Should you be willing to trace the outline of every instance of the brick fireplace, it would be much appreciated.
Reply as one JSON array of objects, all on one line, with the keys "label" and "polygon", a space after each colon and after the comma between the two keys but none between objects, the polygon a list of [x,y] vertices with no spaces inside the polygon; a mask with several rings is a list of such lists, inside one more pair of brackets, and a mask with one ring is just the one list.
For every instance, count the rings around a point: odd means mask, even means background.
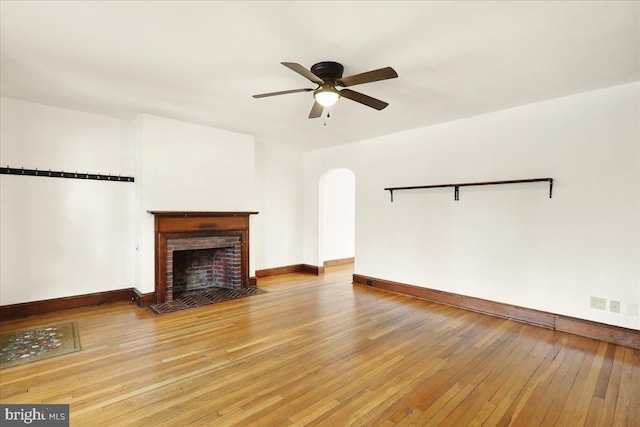
[{"label": "brick fireplace", "polygon": [[155,294],[157,303],[169,302],[182,294],[215,286],[237,290],[256,285],[249,278],[249,216],[258,212],[184,212],[148,211],[155,216]]}]

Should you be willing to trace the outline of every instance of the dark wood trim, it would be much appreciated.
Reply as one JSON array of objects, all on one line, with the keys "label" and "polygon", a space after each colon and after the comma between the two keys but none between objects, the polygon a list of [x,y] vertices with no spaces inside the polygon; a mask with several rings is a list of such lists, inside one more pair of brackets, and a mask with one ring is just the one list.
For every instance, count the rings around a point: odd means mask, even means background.
[{"label": "dark wood trim", "polygon": [[257,277],[255,276],[250,276],[249,279],[249,286],[253,287],[257,287]]},{"label": "dark wood trim", "polygon": [[306,264],[302,264],[302,270],[300,270],[304,273],[320,276],[324,275],[325,270],[324,266],[315,266]]},{"label": "dark wood trim", "polygon": [[133,288],[124,289],[100,292],[67,297],[35,301],[31,302],[0,306],[0,321],[11,320],[29,316],[89,306],[98,306],[106,303],[110,303],[120,301],[130,301],[135,300],[135,293]]},{"label": "dark wood trim", "polygon": [[402,294],[414,296],[423,299],[487,314],[493,315],[549,328],[554,328],[555,322],[555,314],[543,312],[478,298],[465,296],[457,294],[411,285],[354,274],[353,279],[354,283],[372,286],[381,289]]},{"label": "dark wood trim", "polygon": [[252,215],[258,214],[260,212],[254,211],[240,211],[228,212],[224,211],[220,212],[198,211],[156,211],[148,210],[147,212],[156,216],[179,217],[183,218],[196,217],[248,217]]},{"label": "dark wood trim", "polygon": [[340,259],[328,260],[323,263],[324,267],[332,267],[345,265],[354,264],[354,260],[355,261],[354,257],[349,257],[351,258],[344,258]]},{"label": "dark wood trim", "polygon": [[324,267],[313,266],[306,264],[296,264],[292,265],[256,270],[256,277],[261,278],[279,275],[295,273],[303,273],[315,275],[324,275]]},{"label": "dark wood trim", "polygon": [[556,330],[570,333],[626,346],[640,350],[640,331],[592,321],[559,315],[556,319]]},{"label": "dark wood trim", "polygon": [[140,307],[144,307],[152,305],[156,303],[156,297],[154,292],[144,294],[139,291],[135,288],[132,289],[134,302]]},{"label": "dark wood trim", "polygon": [[257,269],[255,273],[257,278],[271,277],[272,276],[302,272],[302,264],[296,264],[298,265],[293,265],[277,267],[258,270]]},{"label": "dark wood trim", "polygon": [[155,246],[154,257],[155,285],[154,289],[155,301],[154,303],[165,302],[166,298],[166,266],[165,262],[166,246],[166,236],[165,236],[158,232],[157,217],[155,220]]},{"label": "dark wood trim", "polygon": [[551,313],[468,296],[380,279],[362,275],[353,274],[353,283],[396,293],[412,296],[439,303],[534,325],[583,336],[630,347],[640,349],[640,331]]}]

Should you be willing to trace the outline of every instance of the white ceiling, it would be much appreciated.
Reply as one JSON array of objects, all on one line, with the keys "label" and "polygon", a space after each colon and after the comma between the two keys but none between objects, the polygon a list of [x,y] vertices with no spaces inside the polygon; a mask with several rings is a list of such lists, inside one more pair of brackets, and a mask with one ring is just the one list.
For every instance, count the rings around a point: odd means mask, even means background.
[{"label": "white ceiling", "polygon": [[[0,1],[1,96],[121,117],[147,113],[254,135],[260,141],[298,150],[311,150],[463,118],[520,105],[640,80],[640,2],[631,1],[508,2],[494,1],[392,2],[374,1],[326,2],[314,1],[252,2],[90,1]],[[380,112],[343,98],[330,110],[331,118],[307,119],[313,100],[311,92],[256,99],[252,94],[315,86],[279,63],[283,61],[298,62],[309,69],[314,63],[327,60],[343,63],[346,76],[388,66],[395,68],[400,78],[356,86],[352,88],[391,104]]]}]

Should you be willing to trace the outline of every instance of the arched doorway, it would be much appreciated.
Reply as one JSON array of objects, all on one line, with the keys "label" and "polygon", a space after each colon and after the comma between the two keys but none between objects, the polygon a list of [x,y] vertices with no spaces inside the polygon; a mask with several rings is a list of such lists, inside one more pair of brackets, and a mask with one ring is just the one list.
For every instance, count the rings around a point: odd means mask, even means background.
[{"label": "arched doorway", "polygon": [[355,254],[355,175],[351,170],[344,168],[328,170],[320,177],[319,230],[319,243],[320,259],[323,264],[342,263],[352,261]]}]

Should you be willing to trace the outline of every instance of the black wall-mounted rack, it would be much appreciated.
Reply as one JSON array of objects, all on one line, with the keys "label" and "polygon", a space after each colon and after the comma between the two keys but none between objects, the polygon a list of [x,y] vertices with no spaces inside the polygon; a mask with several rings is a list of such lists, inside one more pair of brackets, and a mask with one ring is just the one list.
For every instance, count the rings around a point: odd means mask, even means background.
[{"label": "black wall-mounted rack", "polygon": [[435,188],[454,187],[454,200],[459,200],[459,187],[474,186],[496,185],[509,184],[514,184],[538,182],[549,182],[549,198],[552,198],[553,184],[553,178],[535,178],[533,179],[507,180],[499,181],[474,182],[464,183],[429,185],[417,186],[395,187],[388,187],[383,190],[390,191],[391,201],[393,203],[393,192],[400,190],[409,190],[420,189]]},{"label": "black wall-mounted rack", "polygon": [[101,180],[101,181],[124,182],[135,182],[134,177],[115,175],[111,175],[93,174],[88,172],[84,173],[59,171],[33,169],[17,168],[12,168],[8,166],[6,167],[0,167],[0,174],[31,176],[59,178],[80,179]]}]

